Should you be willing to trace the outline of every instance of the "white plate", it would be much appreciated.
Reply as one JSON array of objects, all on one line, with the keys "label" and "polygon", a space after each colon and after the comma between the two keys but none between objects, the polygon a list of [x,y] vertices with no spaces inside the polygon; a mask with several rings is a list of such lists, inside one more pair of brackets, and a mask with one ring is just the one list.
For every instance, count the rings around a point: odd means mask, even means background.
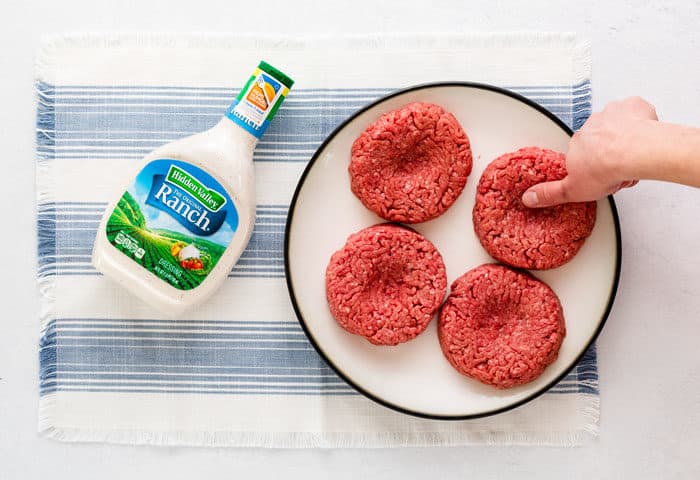
[{"label": "white plate", "polygon": [[376,346],[342,329],[330,314],[325,297],[325,268],[333,252],[342,247],[350,234],[383,220],[365,208],[350,190],[348,168],[351,144],[365,128],[383,114],[413,101],[433,102],[453,113],[469,136],[475,164],[463,193],[446,213],[434,220],[412,226],[435,244],[445,260],[449,284],[469,269],[491,261],[474,234],[471,216],[477,183],[486,164],[502,154],[531,144],[565,152],[572,132],[553,115],[523,97],[508,91],[486,85],[459,83],[420,85],[389,95],[355,114],[335,131],[317,151],[300,179],[289,212],[285,242],[285,263],[290,296],[300,322],[314,346],[331,367],[352,386],[373,400],[398,411],[428,418],[463,419],[499,413],[531,400],[551,387],[570,370],[598,334],[612,305],[619,275],[620,249],[619,223],[612,198],[598,202],[597,219],[593,232],[576,257],[563,267],[533,274],[547,283],[559,296],[565,314],[567,333],[556,361],[535,381],[503,392],[461,375],[452,368],[444,357],[439,346],[435,318],[424,333],[413,340],[395,347]]}]

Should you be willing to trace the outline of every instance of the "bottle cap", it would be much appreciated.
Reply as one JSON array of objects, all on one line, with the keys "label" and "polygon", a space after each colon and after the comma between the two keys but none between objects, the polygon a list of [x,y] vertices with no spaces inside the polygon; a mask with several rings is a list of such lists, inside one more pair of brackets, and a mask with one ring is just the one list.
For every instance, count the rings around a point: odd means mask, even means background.
[{"label": "bottle cap", "polygon": [[264,61],[260,61],[258,68],[267,73],[271,75],[282,83],[288,88],[291,89],[295,81],[278,69]]}]

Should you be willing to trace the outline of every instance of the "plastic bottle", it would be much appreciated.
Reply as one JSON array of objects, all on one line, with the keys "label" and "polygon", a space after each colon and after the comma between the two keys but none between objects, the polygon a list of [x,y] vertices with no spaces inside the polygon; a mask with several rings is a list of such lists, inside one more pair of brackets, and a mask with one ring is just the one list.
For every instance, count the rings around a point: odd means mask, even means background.
[{"label": "plastic bottle", "polygon": [[255,218],[255,191],[253,153],[256,145],[292,86],[293,80],[267,63],[262,61],[220,121],[212,129],[161,146],[145,157],[132,181],[120,189],[117,198],[109,205],[101,222],[94,245],[92,261],[97,270],[110,277],[142,299],[170,316],[177,316],[190,307],[207,299],[225,280],[249,241]]}]

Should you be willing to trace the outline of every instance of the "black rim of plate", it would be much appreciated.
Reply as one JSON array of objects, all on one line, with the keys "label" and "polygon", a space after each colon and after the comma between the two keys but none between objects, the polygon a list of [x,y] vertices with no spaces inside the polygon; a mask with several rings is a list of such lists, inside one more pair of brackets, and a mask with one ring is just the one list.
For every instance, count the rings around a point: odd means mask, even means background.
[{"label": "black rim of plate", "polygon": [[472,82],[437,82],[416,85],[390,93],[358,110],[334,129],[318,148],[304,170],[299,180],[290,204],[285,228],[284,249],[285,277],[289,295],[294,310],[300,324],[310,342],[316,351],[336,374],[362,395],[383,406],[398,412],[421,418],[437,420],[466,420],[490,416],[511,410],[529,402],[540,396],[562,380],[579,362],[600,334],[611,311],[618,288],[621,268],[621,232],[617,208],[612,195],[608,197],[616,234],[616,262],[613,282],[605,310],[600,322],[587,343],[575,360],[558,376],[546,385],[525,398],[504,407],[474,414],[460,415],[440,415],[411,410],[388,401],[363,388],[355,382],[338,367],[319,345],[305,322],[297,301],[291,276],[289,257],[289,237],[298,198],[307,176],[322,153],[335,136],[357,117],[372,108],[392,98],[420,90],[445,87],[463,87],[494,92],[510,97],[536,110],[553,122],[569,135],[573,136],[573,131],[557,117],[539,104],[513,91],[487,84]]}]

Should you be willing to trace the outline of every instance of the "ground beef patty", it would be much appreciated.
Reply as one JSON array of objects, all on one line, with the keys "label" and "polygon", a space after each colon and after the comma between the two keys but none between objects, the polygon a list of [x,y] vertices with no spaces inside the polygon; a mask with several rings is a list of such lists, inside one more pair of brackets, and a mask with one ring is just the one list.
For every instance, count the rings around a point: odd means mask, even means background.
[{"label": "ground beef patty", "polygon": [[367,208],[386,220],[405,223],[418,223],[432,219],[444,213],[455,201],[463,189],[472,167],[472,156],[469,139],[454,116],[437,105],[426,103],[413,103],[385,114],[367,128],[353,143],[349,169],[352,191]]},{"label": "ground beef patty", "polygon": [[351,333],[366,337],[371,343],[379,345],[395,345],[412,339],[424,331],[444,298],[447,284],[445,267],[441,256],[432,243],[419,234],[407,228],[391,224],[382,224],[366,228],[350,236],[344,247],[333,254],[326,271],[326,294],[332,315],[342,327]]},{"label": "ground beef patty", "polygon": [[570,203],[549,208],[529,209],[522,204],[521,197],[526,190],[537,183],[562,179],[566,176],[565,158],[562,153],[536,147],[527,147],[498,157],[485,169],[478,185],[473,215],[474,229],[482,245],[492,257],[504,263],[517,267],[531,269],[549,269],[561,266],[574,257],[592,231],[596,217],[596,202]]},{"label": "ground beef patty", "polygon": [[444,354],[452,366],[463,374],[502,389],[517,386],[534,380],[555,360],[566,332],[562,308],[556,295],[547,285],[526,273],[495,264],[486,264],[471,270],[452,283],[451,293],[440,311],[438,329],[439,340]]}]

